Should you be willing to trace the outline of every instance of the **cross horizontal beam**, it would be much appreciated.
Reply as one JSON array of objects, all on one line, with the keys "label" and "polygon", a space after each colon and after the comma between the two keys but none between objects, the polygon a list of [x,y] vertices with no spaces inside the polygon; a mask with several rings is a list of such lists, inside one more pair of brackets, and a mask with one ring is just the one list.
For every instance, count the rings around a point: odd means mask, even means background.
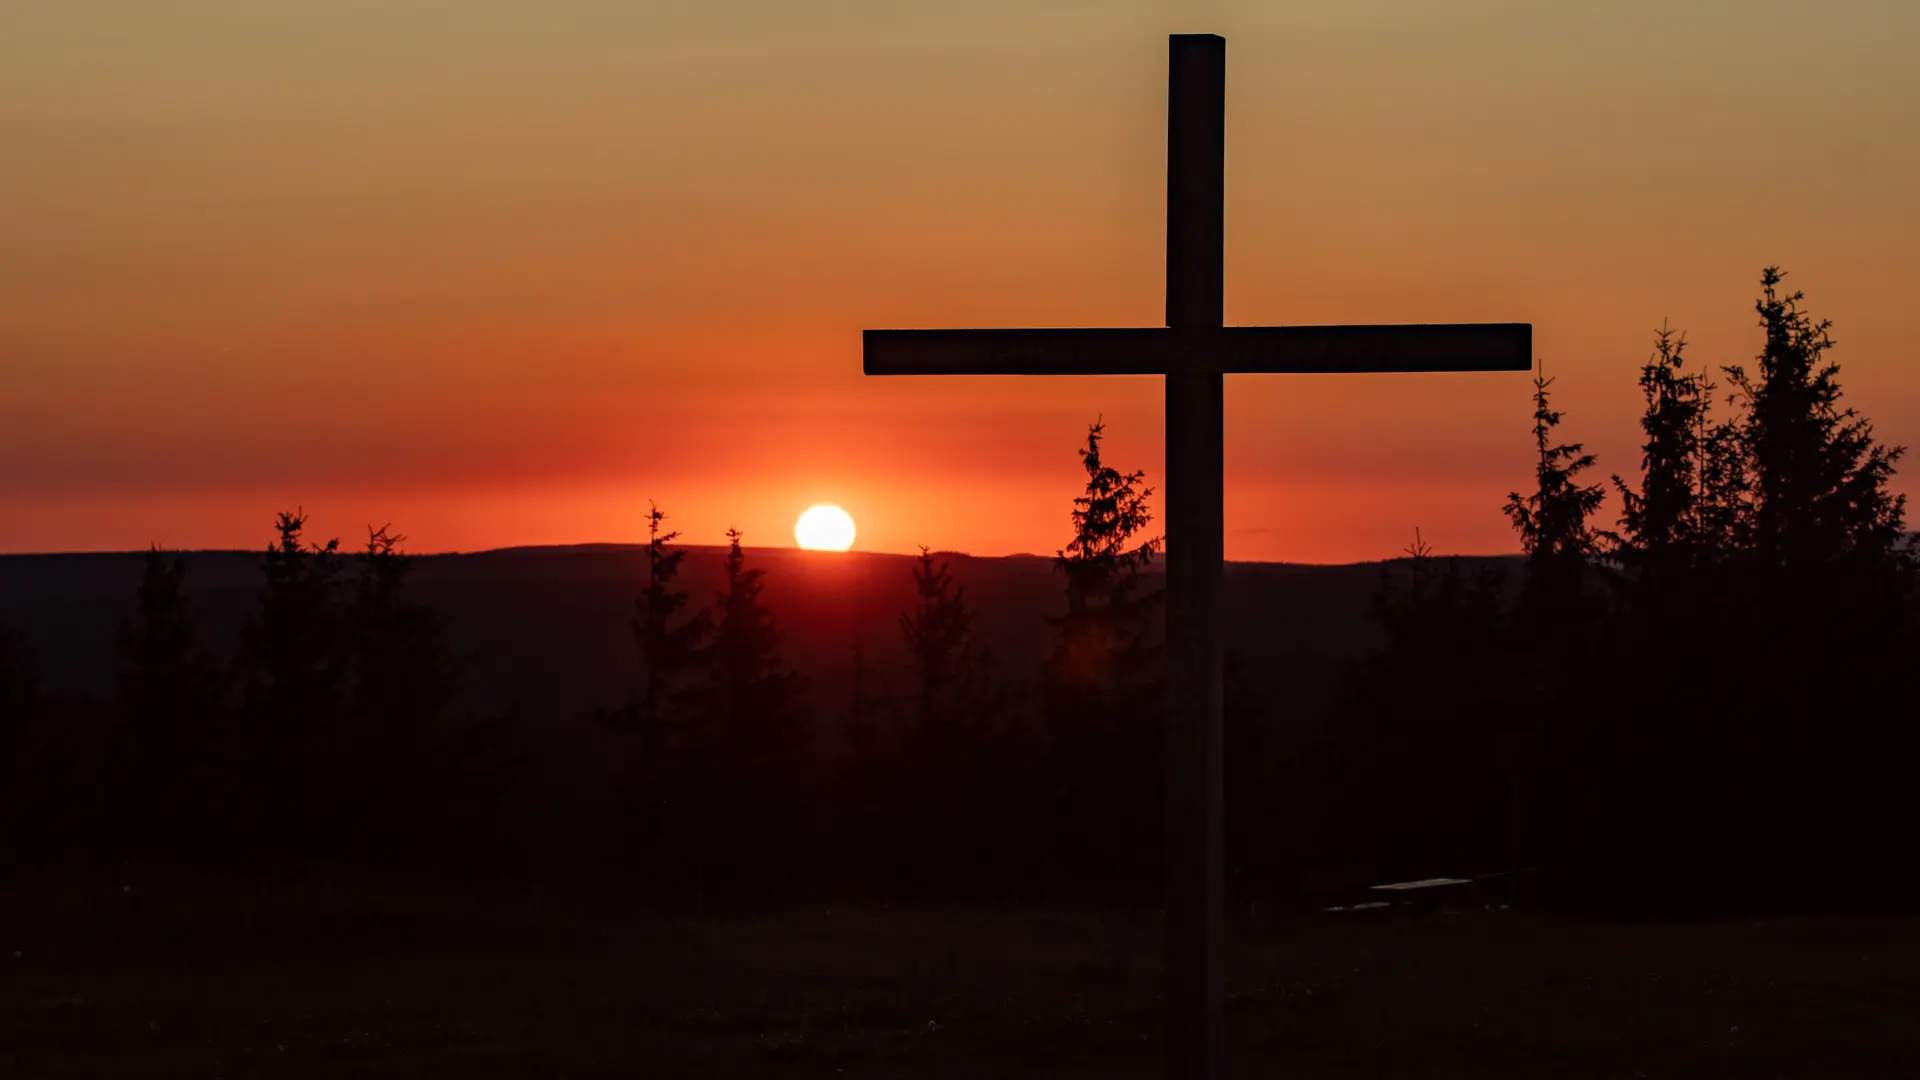
[{"label": "cross horizontal beam", "polygon": [[1212,329],[1129,328],[934,330],[864,330],[864,370],[867,375],[1156,375],[1184,373],[1331,373],[1531,370],[1532,363],[1530,323],[1244,327]]}]

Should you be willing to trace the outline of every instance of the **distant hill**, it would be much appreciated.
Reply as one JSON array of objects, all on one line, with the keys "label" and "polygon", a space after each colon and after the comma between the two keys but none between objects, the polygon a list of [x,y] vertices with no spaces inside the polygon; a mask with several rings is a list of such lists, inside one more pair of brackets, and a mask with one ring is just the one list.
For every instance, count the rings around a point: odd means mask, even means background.
[{"label": "distant hill", "polygon": [[[447,614],[454,647],[468,658],[465,707],[488,711],[518,705],[528,769],[519,788],[513,831],[543,865],[590,866],[605,856],[612,794],[606,763],[617,756],[618,738],[585,716],[588,708],[617,705],[638,679],[639,663],[629,624],[646,569],[643,546],[594,544],[417,557],[415,580],[419,596]],[[1280,752],[1317,730],[1353,661],[1378,640],[1369,609],[1380,585],[1381,563],[1332,567],[1238,562],[1227,567],[1227,619],[1233,671],[1227,694],[1275,736],[1269,747]],[[814,711],[829,733],[851,703],[856,649],[877,681],[904,688],[906,673],[898,619],[914,602],[911,556],[749,548],[749,564],[765,569],[764,596],[780,622],[785,660],[806,677]],[[66,717],[104,716],[116,686],[115,631],[131,612],[143,556],[132,553],[0,556],[0,624],[22,632],[32,647],[45,694],[64,703]],[[1063,610],[1062,582],[1047,556],[945,556],[977,615],[976,627],[1004,679],[1031,679],[1051,640],[1047,617]],[[231,659],[260,584],[260,552],[211,551],[186,553],[187,587],[206,643],[221,659]],[[690,547],[682,581],[697,605],[711,602],[721,582],[724,549]]]},{"label": "distant hill", "polygon": [[[643,546],[590,544],[415,557],[418,595],[448,613],[456,649],[473,658],[472,692],[492,701],[519,700],[532,711],[562,713],[617,700],[639,672],[628,622],[645,574]],[[858,648],[879,675],[898,675],[905,662],[896,621],[913,604],[912,556],[768,548],[747,550],[750,565],[766,569],[765,597],[780,620],[788,662],[809,676],[822,706],[843,690]],[[22,631],[35,648],[44,688],[54,695],[104,698],[113,694],[116,629],[130,612],[143,558],[137,553],[0,556],[0,623]],[[1229,642],[1241,656],[1315,667],[1359,655],[1376,641],[1369,610],[1381,573],[1381,563],[1332,566],[1232,562],[1227,569]],[[981,557],[943,554],[978,614],[978,631],[1010,675],[1027,671],[1042,657],[1050,634],[1046,619],[1062,609],[1061,583],[1048,556]],[[187,586],[207,642],[220,655],[230,655],[259,586],[259,552],[210,551],[186,553]],[[682,580],[697,605],[710,601],[720,586],[724,548],[690,547]]]}]

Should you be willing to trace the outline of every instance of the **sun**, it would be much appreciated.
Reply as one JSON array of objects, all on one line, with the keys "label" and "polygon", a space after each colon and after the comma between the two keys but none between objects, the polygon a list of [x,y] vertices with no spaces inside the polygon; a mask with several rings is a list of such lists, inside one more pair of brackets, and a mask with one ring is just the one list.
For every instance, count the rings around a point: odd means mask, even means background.
[{"label": "sun", "polygon": [[817,505],[805,511],[798,520],[795,527],[796,540],[801,548],[812,550],[845,551],[850,549],[855,537],[855,526],[851,517],[841,508],[831,505]]}]

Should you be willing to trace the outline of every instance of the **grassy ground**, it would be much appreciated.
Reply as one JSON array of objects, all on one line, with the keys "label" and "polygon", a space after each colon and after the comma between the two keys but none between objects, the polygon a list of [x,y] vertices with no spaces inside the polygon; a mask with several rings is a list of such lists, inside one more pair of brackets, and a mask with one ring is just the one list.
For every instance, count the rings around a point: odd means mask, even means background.
[{"label": "grassy ground", "polygon": [[[566,902],[331,888],[272,892],[174,880],[169,883],[0,886],[0,1077],[725,1077],[814,1075],[884,1077],[1159,1076],[1159,925],[1156,913],[819,910],[701,922],[625,916]],[[1920,1077],[1920,922],[1854,920],[1739,922],[1694,926],[1616,926],[1475,913],[1378,924],[1246,917],[1231,926],[1231,1072],[1239,1077]]]}]

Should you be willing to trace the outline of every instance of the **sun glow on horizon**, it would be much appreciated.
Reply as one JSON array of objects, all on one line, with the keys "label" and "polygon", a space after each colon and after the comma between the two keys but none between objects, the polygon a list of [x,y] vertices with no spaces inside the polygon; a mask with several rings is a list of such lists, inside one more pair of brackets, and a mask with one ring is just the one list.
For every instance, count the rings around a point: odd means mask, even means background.
[{"label": "sun glow on horizon", "polygon": [[851,548],[856,532],[853,520],[845,511],[836,506],[823,504],[811,507],[801,515],[795,526],[795,538],[801,548],[810,550],[845,551]]}]

